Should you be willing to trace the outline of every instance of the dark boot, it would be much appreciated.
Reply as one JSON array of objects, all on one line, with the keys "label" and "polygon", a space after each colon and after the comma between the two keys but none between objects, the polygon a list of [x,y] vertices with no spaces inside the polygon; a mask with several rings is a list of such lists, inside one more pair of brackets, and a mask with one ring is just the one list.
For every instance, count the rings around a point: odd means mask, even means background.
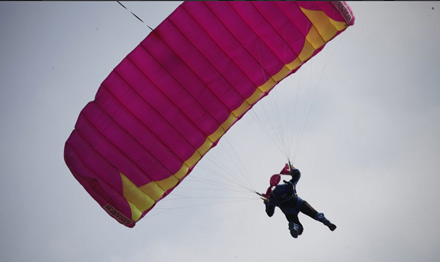
[{"label": "dark boot", "polygon": [[323,213],[318,213],[315,218],[317,220],[321,222],[325,225],[332,231],[334,231],[337,227],[327,219],[325,217]]},{"label": "dark boot", "polygon": [[298,236],[302,234],[303,229],[301,224],[295,223],[291,221],[289,223],[289,227],[290,233],[293,238],[297,238]]}]

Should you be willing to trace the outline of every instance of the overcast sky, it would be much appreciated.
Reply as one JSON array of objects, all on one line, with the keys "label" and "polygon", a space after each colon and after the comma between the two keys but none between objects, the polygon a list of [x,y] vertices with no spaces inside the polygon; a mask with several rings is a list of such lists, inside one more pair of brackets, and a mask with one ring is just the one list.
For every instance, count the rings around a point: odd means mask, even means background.
[{"label": "overcast sky", "polygon": [[[182,185],[131,230],[122,226],[104,212],[73,177],[63,161],[63,148],[81,110],[94,96],[100,84],[117,64],[146,37],[150,30],[115,2],[0,2],[0,167],[0,209],[0,261],[222,261],[438,261],[440,257],[440,232],[438,202],[440,198],[439,162],[440,158],[440,2],[349,2],[356,17],[355,25],[329,43],[323,51],[277,88],[295,90],[310,86],[311,93],[298,98],[312,108],[298,112],[298,118],[306,119],[295,146],[295,165],[303,172],[298,187],[299,194],[339,227],[332,233],[323,225],[303,215],[304,234],[297,239],[290,237],[286,220],[278,209],[272,218],[267,217],[261,200],[254,196],[236,193],[232,186],[223,191],[202,182],[203,178],[221,176],[227,166],[240,175],[235,166],[244,165],[244,176],[253,180],[255,190],[265,191],[271,174],[280,171],[286,160],[260,129],[251,114],[243,118],[206,157]],[[143,3],[126,2],[126,6],[154,28],[178,6],[179,2]],[[254,107],[256,113],[263,107]]]}]

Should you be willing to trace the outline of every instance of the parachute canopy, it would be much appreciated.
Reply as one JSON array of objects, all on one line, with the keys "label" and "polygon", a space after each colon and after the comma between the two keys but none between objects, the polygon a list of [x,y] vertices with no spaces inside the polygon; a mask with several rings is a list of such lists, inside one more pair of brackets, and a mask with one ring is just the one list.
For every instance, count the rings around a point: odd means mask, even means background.
[{"label": "parachute canopy", "polygon": [[131,227],[169,193],[188,175],[198,162],[241,117],[256,103],[270,92],[278,82],[299,69],[301,65],[315,55],[332,39],[354,23],[354,17],[346,2],[246,2],[201,2],[184,2],[122,60],[103,82],[98,90],[94,101],[89,102],[81,112],[72,133],[66,142],[64,152],[65,161],[74,176],[103,209],[123,225]]}]

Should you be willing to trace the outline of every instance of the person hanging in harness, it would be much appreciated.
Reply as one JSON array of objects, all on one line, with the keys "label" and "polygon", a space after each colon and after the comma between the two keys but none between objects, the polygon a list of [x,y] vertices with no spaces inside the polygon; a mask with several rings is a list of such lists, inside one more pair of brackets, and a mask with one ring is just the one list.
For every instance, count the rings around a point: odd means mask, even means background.
[{"label": "person hanging in harness", "polygon": [[[298,214],[301,212],[316,220],[321,222],[325,225],[333,232],[337,227],[327,219],[324,214],[317,211],[306,201],[302,199],[297,195],[296,186],[301,176],[301,172],[289,163],[285,165],[281,172],[272,176],[270,180],[270,185],[265,194],[260,194],[263,198],[266,208],[266,212],[269,217],[272,217],[275,211],[275,207],[279,207],[286,217],[288,222],[290,233],[293,238],[296,238],[303,233],[303,227],[298,218]],[[289,182],[284,180],[284,184],[279,184],[281,178],[280,174],[291,175],[292,178]]]}]

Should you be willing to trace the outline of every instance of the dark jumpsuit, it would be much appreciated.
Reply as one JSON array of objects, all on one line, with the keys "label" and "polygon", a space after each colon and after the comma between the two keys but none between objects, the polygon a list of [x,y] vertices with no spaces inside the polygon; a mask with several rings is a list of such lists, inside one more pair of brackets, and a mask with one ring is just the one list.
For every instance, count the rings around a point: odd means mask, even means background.
[{"label": "dark jumpsuit", "polygon": [[[317,220],[318,213],[309,203],[302,199],[298,196],[296,190],[296,186],[301,176],[301,172],[294,172],[291,169],[290,174],[292,175],[292,179],[289,181],[283,181],[286,183],[277,186],[271,193],[269,199],[266,203],[266,213],[270,218],[274,213],[276,205],[280,208],[285,215],[287,220],[289,221],[289,228],[292,232],[294,225],[295,224],[299,225],[296,228],[298,235],[301,235],[303,231],[303,227],[298,218],[298,213],[301,212],[307,215],[312,218]],[[278,186],[284,194],[281,195],[274,193],[277,189]]]}]

